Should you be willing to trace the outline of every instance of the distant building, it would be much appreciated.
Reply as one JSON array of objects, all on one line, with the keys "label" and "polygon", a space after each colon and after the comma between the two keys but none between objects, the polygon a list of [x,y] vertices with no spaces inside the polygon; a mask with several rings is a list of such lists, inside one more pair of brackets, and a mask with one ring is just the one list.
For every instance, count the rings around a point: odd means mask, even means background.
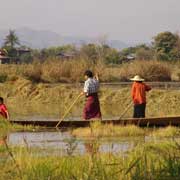
[{"label": "distant building", "polygon": [[0,64],[9,64],[10,62],[10,58],[7,56],[1,56],[0,54]]},{"label": "distant building", "polygon": [[32,53],[31,52],[29,49],[17,48],[16,50],[17,54],[16,52],[17,55],[15,57],[11,57],[7,56],[7,52],[4,51],[6,50],[0,49],[0,64],[7,64],[12,63],[16,64],[20,63],[20,59],[19,57],[24,54],[28,53]]},{"label": "distant building", "polygon": [[126,56],[126,57],[128,61],[135,60],[136,56],[135,54],[130,54]]},{"label": "distant building", "polygon": [[22,49],[24,48],[20,48],[16,49],[18,57],[19,56],[23,55],[22,54],[30,53],[32,52],[28,49],[26,48]]},{"label": "distant building", "polygon": [[10,59],[7,55],[6,57],[6,52],[4,50],[0,49],[0,64],[9,64],[10,63]]}]

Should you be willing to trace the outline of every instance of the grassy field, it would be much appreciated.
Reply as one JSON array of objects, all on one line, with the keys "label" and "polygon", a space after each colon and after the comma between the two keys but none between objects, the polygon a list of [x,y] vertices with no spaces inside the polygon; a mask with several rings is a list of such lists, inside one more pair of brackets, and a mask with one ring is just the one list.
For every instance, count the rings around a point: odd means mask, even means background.
[{"label": "grassy field", "polygon": [[[29,115],[31,116],[35,115],[44,116],[52,116],[55,118],[60,118],[78,95],[83,88],[78,85],[58,84],[32,83],[31,81],[21,78],[14,81],[9,81],[0,85],[0,96],[4,97],[6,103],[8,107],[11,114],[11,118],[19,116],[21,117]],[[147,94],[147,108],[146,113],[147,117],[160,116],[165,116],[180,115],[180,95],[179,90],[162,90],[154,89]],[[101,110],[104,118],[119,117],[131,102],[130,88],[123,88],[101,87],[99,95],[100,96]],[[85,100],[83,96],[73,108],[71,112],[69,113],[68,117],[81,117],[83,107]],[[132,117],[133,106],[132,105],[124,116],[125,117]]]}]

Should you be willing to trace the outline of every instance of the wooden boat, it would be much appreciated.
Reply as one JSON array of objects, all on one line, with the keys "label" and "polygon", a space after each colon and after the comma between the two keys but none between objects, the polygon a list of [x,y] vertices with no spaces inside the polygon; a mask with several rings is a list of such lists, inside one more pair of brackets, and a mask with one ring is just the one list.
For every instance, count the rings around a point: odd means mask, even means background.
[{"label": "wooden boat", "polygon": [[[180,124],[180,116],[174,116],[170,117],[162,117],[144,118],[131,118],[113,119],[104,119],[100,122],[103,124],[125,125],[130,125],[128,124],[135,125],[144,127],[161,126],[166,126],[170,125],[175,126],[179,126]],[[55,127],[58,122],[58,120],[12,120],[11,123],[14,123],[24,125],[45,126],[46,127]],[[82,127],[88,127],[93,122],[97,120],[71,120],[73,121],[67,120],[65,120],[60,123],[59,128],[63,128]]]}]

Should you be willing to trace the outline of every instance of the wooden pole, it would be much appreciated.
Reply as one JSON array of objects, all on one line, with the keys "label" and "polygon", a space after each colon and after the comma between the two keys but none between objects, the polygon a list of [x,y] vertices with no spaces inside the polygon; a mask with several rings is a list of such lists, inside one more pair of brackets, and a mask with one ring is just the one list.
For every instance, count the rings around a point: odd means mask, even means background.
[{"label": "wooden pole", "polygon": [[80,93],[71,105],[67,110],[63,116],[57,124],[56,127],[56,129],[63,120],[64,120],[67,115],[71,110],[76,103],[79,99],[81,96],[81,95]]},{"label": "wooden pole", "polygon": [[132,105],[133,103],[132,101],[123,112],[120,116],[119,119],[120,120],[129,109]]}]

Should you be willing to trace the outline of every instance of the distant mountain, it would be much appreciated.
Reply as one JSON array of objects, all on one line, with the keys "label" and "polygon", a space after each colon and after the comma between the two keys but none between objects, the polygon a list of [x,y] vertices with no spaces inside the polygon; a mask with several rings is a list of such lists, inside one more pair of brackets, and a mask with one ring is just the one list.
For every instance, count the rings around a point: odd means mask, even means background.
[{"label": "distant mountain", "polygon": [[[57,33],[51,31],[45,30],[35,30],[28,28],[20,28],[15,30],[17,35],[19,38],[22,45],[25,45],[32,48],[36,48],[40,49],[49,47],[54,46],[59,46],[63,45],[72,44],[79,46],[83,44],[92,43],[96,42],[95,39],[91,38],[83,37],[63,36],[62,36]],[[127,44],[118,40],[108,40],[107,43],[110,46],[114,48],[120,49],[125,48],[131,46]],[[0,45],[2,46],[5,36],[7,35],[9,30],[0,30]]]}]

